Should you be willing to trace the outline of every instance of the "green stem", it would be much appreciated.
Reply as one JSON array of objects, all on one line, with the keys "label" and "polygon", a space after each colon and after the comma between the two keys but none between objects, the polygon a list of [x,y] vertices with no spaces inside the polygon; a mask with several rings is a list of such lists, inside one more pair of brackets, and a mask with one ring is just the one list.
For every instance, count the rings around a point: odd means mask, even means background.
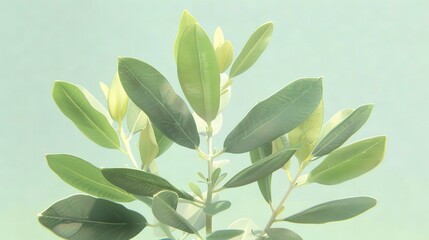
[{"label": "green stem", "polygon": [[[211,124],[208,124],[207,132],[207,136],[208,156],[208,180],[207,185],[208,183],[207,195],[205,203],[206,206],[209,206],[212,202],[214,184],[212,181],[213,165],[213,161],[214,157],[213,152],[212,133],[212,129]],[[208,235],[212,233],[212,216],[208,214],[206,214],[206,235]]]},{"label": "green stem", "polygon": [[[122,122],[118,122],[118,133],[124,146],[125,146],[125,151],[122,151],[123,153],[129,157],[132,163],[135,168],[139,168],[136,160],[131,149],[130,143],[131,139],[132,138],[127,137],[122,127]],[[131,132],[130,134],[132,134]]]},{"label": "green stem", "polygon": [[290,183],[290,185],[287,191],[281,200],[279,204],[275,210],[273,211],[271,216],[268,222],[265,227],[265,230],[269,229],[276,220],[276,218],[280,213],[284,204],[290,195],[292,191],[296,186],[297,180],[299,177],[303,169],[302,166],[301,166],[296,175],[294,179]]}]

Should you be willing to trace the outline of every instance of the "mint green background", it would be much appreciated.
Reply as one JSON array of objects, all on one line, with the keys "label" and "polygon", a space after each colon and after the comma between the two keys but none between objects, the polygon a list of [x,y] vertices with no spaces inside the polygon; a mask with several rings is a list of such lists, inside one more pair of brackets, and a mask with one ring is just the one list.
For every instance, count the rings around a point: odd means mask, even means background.
[{"label": "mint green background", "polygon": [[[0,1],[0,29],[1,111],[0,178],[1,190],[0,219],[1,239],[58,239],[37,222],[37,214],[57,200],[78,192],[61,181],[48,167],[44,159],[45,153],[71,153],[84,158],[99,166],[107,167],[128,165],[126,158],[113,150],[101,149],[83,136],[58,110],[51,97],[52,82],[57,79],[69,81],[84,86],[102,100],[99,81],[110,82],[115,72],[117,56],[131,56],[147,61],[163,72],[182,96],[177,80],[172,48],[180,15],[187,8],[211,34],[217,25],[221,25],[227,38],[233,41],[236,55],[254,29],[264,22],[274,20],[275,28],[271,44],[253,68],[237,78],[234,84],[232,102],[224,114],[225,125],[215,142],[219,148],[227,134],[253,105],[293,80],[301,77],[324,76],[326,119],[340,109],[372,102],[376,107],[369,121],[352,140],[383,134],[389,136],[385,160],[378,168],[362,177],[337,186],[310,185],[294,192],[289,202],[287,213],[293,213],[321,202],[355,195],[369,195],[378,198],[378,206],[361,216],[345,222],[320,225],[276,224],[293,229],[306,239],[325,239],[372,240],[379,239],[400,240],[404,239],[423,240],[429,236],[428,180],[429,162],[427,158],[429,67],[429,0],[380,1],[369,0],[347,1],[334,0],[266,1],[225,0],[221,1],[56,1],[40,0],[36,1]],[[251,217],[262,228],[269,218],[269,210],[254,184],[237,190],[229,190],[221,197],[232,201],[234,207],[215,218],[215,228],[225,227],[238,217]],[[204,171],[205,165],[192,151],[175,146],[158,160],[162,174],[181,187],[186,187],[187,182],[197,180],[196,175],[187,171]],[[234,173],[249,164],[248,155],[228,155],[224,157],[231,159],[226,171]],[[286,180],[279,172],[275,176],[276,202],[286,189]],[[134,202],[126,206],[142,212],[151,219],[148,209]],[[136,239],[153,239],[150,228]]]}]

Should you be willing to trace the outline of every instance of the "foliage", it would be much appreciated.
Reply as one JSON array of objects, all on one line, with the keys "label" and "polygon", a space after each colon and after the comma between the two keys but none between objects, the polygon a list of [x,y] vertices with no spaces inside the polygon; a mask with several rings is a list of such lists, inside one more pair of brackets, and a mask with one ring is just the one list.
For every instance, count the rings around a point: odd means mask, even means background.
[{"label": "foliage", "polygon": [[[75,195],[56,202],[38,216],[40,223],[62,238],[83,240],[104,239],[129,240],[147,227],[156,228],[160,234],[159,239],[185,239],[189,237],[214,240],[227,239],[302,239],[297,233],[282,227],[273,227],[274,223],[282,224],[291,223],[317,224],[348,219],[356,216],[375,206],[377,200],[366,196],[347,198],[323,203],[291,216],[282,216],[286,200],[293,190],[312,183],[327,185],[339,184],[357,177],[371,170],[383,160],[386,141],[384,136],[373,137],[343,146],[346,141],[364,125],[372,111],[373,105],[364,105],[355,109],[346,109],[338,112],[323,126],[324,111],[322,78],[303,78],[292,82],[252,108],[248,113],[227,136],[221,150],[216,151],[213,145],[213,138],[222,126],[222,112],[229,101],[234,78],[244,73],[255,64],[270,42],[274,26],[271,22],[263,24],[250,37],[234,61],[232,41],[225,40],[221,29],[217,28],[212,42],[195,17],[185,10],[182,16],[174,49],[178,78],[186,101],[177,94],[169,82],[157,69],[145,62],[132,58],[119,58],[117,72],[110,86],[100,83],[107,102],[107,109],[84,88],[67,82],[55,81],[53,97],[59,108],[85,136],[102,147],[118,150],[126,155],[131,161],[133,168],[99,168],[81,158],[66,154],[51,154],[46,156],[50,168],[65,182],[88,195]],[[264,228],[260,228],[246,220],[239,220],[226,229],[212,230],[213,220],[216,215],[234,206],[228,200],[219,200],[223,190],[256,183],[272,214]],[[199,176],[206,186],[204,192],[196,183],[189,183],[189,193],[160,176],[156,164],[160,157],[174,143],[194,151],[208,164],[208,175],[198,172]],[[214,160],[226,153],[238,154],[250,153],[250,164],[222,183],[227,177],[225,162]],[[280,201],[273,199],[271,183],[273,179],[272,174],[277,171],[283,171],[289,178],[289,187]],[[151,211],[156,222],[150,223],[141,214],[126,208],[117,202],[129,202],[138,200],[145,204]],[[207,142],[207,153],[200,150],[201,138]],[[131,143],[137,137],[139,142],[137,149],[131,149]],[[296,161],[299,166],[295,169],[289,168],[291,161]],[[140,161],[135,158],[135,151],[139,151]]]}]

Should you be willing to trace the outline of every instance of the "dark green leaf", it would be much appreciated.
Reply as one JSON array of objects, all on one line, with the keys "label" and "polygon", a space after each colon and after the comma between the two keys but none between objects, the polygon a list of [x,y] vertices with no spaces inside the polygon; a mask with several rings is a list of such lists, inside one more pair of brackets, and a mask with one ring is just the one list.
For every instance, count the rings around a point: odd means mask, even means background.
[{"label": "dark green leaf", "polygon": [[227,201],[216,201],[218,202],[214,202],[207,206],[204,210],[205,213],[209,215],[213,216],[223,211],[227,210],[231,206],[231,202]]},{"label": "dark green leaf", "polygon": [[[266,157],[272,154],[272,143],[270,142],[266,144],[265,144],[260,147],[257,148],[250,151],[250,157],[253,164]],[[258,179],[258,184],[260,191],[267,203],[271,204],[272,200],[271,191],[271,174],[269,174],[269,175],[259,180]]]},{"label": "dark green leaf", "polygon": [[314,182],[326,185],[338,184],[357,177],[373,169],[383,160],[384,156],[386,141],[386,136],[380,136],[360,141],[336,150],[331,153],[324,159],[322,163],[311,171],[308,178],[307,182]]},{"label": "dark green leaf", "polygon": [[197,233],[197,230],[183,217],[176,212],[178,201],[178,196],[175,192],[167,191],[162,191],[155,195],[153,200],[152,211],[155,217],[162,223],[180,230],[190,233]]},{"label": "dark green leaf", "polygon": [[302,239],[299,235],[292,231],[288,229],[282,228],[272,228],[265,230],[269,238],[269,240],[302,240]]},{"label": "dark green leaf", "polygon": [[267,99],[259,103],[254,107],[250,111],[245,117],[226,138],[224,145],[226,152],[235,153],[242,153],[247,152],[265,143],[273,141],[276,138],[292,130],[302,123],[307,117],[311,115],[319,104],[322,96],[322,78],[307,78],[295,81],[285,87]]},{"label": "dark green leaf", "polygon": [[356,132],[363,126],[369,117],[372,111],[373,105],[369,104],[370,105],[364,105],[360,107],[355,110],[346,118],[337,125],[322,139],[320,141],[315,148],[312,154],[314,156],[322,156],[328,154],[339,147],[345,142]]},{"label": "dark green leaf", "polygon": [[105,115],[94,105],[100,103],[94,103],[95,98],[91,97],[91,99],[87,98],[88,92],[82,88],[67,82],[55,81],[53,92],[53,97],[56,103],[62,112],[78,127],[80,131],[95,143],[103,147],[120,149],[120,144],[118,136]]},{"label": "dark green leaf", "polygon": [[241,235],[245,232],[243,230],[233,229],[229,229],[227,230],[222,230],[216,231],[211,234],[208,236],[207,236],[206,240],[225,240],[230,239]]},{"label": "dark green leaf", "polygon": [[369,197],[354,197],[345,199],[337,200],[321,204],[308,209],[289,217],[283,220],[291,222],[309,224],[318,224],[336,221],[340,221],[348,219],[356,216],[368,210],[376,205],[376,199]]},{"label": "dark green leaf", "polygon": [[151,197],[157,193],[163,190],[169,190],[174,192],[178,194],[182,198],[190,200],[194,200],[192,196],[179,190],[166,180],[154,174],[146,172],[140,170],[123,168],[107,168],[101,170],[105,178],[113,184],[122,189],[132,194]]},{"label": "dark green leaf", "polygon": [[259,27],[251,36],[247,42],[237,58],[234,62],[231,68],[230,75],[231,78],[238,75],[242,73],[251,67],[257,60],[263,52],[268,45],[270,41],[273,30],[273,22],[268,22]]},{"label": "dark green leaf", "polygon": [[145,218],[138,213],[130,210],[119,204],[102,199],[99,199],[84,195],[75,195],[59,201],[54,204],[39,215],[39,222],[44,226],[62,238],[73,240],[94,240],[98,239],[109,240],[127,240],[134,237],[146,227],[147,222]]},{"label": "dark green leaf", "polygon": [[214,50],[208,36],[199,24],[195,23],[187,28],[184,32],[180,40],[177,59],[177,71],[180,84],[185,95],[189,103],[197,114],[208,123],[215,119],[218,113],[220,100],[220,75]]},{"label": "dark green leaf", "polygon": [[82,191],[98,197],[106,198],[113,201],[124,202],[129,202],[136,199],[131,195],[107,181],[103,175],[100,169],[82,159],[71,155],[63,154],[53,154],[46,157],[49,167],[63,180],[70,185]]},{"label": "dark green leaf", "polygon": [[199,145],[199,135],[192,115],[185,103],[174,91],[170,84],[161,73],[151,66],[139,60],[130,58],[120,58],[118,68],[120,79],[125,90],[132,101],[147,114],[153,125],[155,126],[169,138],[180,145],[193,149]]},{"label": "dark green leaf", "polygon": [[272,173],[282,167],[292,157],[296,150],[287,149],[283,149],[274,154],[268,156],[260,160],[254,164],[244,169],[237,174],[228,181],[224,186],[226,188],[230,188],[242,186],[256,181]]}]

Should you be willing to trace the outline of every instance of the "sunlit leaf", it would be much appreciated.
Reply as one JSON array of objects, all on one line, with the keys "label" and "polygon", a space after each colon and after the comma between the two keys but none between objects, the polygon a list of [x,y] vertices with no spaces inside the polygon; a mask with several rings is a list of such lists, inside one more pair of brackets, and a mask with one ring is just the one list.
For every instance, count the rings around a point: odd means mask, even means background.
[{"label": "sunlit leaf", "polygon": [[164,190],[168,190],[177,193],[179,197],[190,200],[193,200],[193,197],[186,193],[179,190],[165,179],[157,175],[146,172],[140,170],[123,168],[106,168],[101,170],[106,179],[116,186],[132,194],[143,196],[147,196],[151,197],[157,193]]},{"label": "sunlit leaf", "polygon": [[193,149],[199,145],[199,137],[193,117],[186,104],[174,91],[172,87],[162,74],[158,72],[155,68],[139,60],[130,58],[120,58],[118,68],[120,79],[125,90],[132,101],[147,114],[152,123],[156,127],[169,138],[180,145]]},{"label": "sunlit leaf", "polygon": [[142,129],[140,133],[139,144],[139,150],[140,156],[142,163],[143,169],[147,170],[151,164],[158,154],[158,146],[154,131],[150,122],[151,121],[148,121],[145,128]]},{"label": "sunlit leaf", "polygon": [[219,230],[214,232],[208,236],[207,236],[206,240],[224,240],[231,239],[238,236],[242,235],[244,232],[243,230],[233,229],[229,229],[227,230]]},{"label": "sunlit leaf", "polygon": [[312,170],[307,181],[310,182],[314,182],[326,185],[331,185],[338,184],[357,177],[373,169],[383,160],[384,156],[386,141],[386,136],[380,136],[356,142],[347,146],[338,149],[329,154],[322,162],[322,163]]},{"label": "sunlit leaf", "polygon": [[257,60],[263,52],[268,45],[270,41],[273,30],[273,22],[268,22],[259,27],[251,36],[247,42],[237,58],[234,62],[231,68],[230,75],[231,78],[236,76],[242,73],[252,66]]},{"label": "sunlit leaf", "polygon": [[[267,157],[273,153],[272,148],[272,143],[270,142],[266,144],[265,144],[260,147],[257,148],[250,151],[250,157],[253,164],[266,157]],[[272,202],[271,189],[271,174],[269,174],[269,175],[259,180],[258,181],[258,185],[261,193],[264,198],[269,204]]]},{"label": "sunlit leaf", "polygon": [[[208,126],[206,122],[202,119],[194,112],[193,115],[199,134],[205,136],[207,135],[207,130]],[[214,136],[218,134],[222,127],[223,121],[223,114],[221,113],[219,113],[215,119],[211,122],[212,130],[212,136]]]},{"label": "sunlit leaf", "polygon": [[199,187],[195,184],[191,182],[192,183],[187,184],[189,185],[189,187],[193,193],[201,199],[204,199],[203,195]]},{"label": "sunlit leaf", "polygon": [[226,188],[232,188],[242,186],[256,181],[260,179],[269,175],[280,168],[292,157],[295,152],[295,150],[288,149],[284,149],[276,153],[262,159],[261,159],[252,165],[244,169],[238,173],[227,182],[224,186]]},{"label": "sunlit leaf", "polygon": [[167,191],[161,191],[154,196],[153,200],[152,211],[155,217],[162,223],[180,230],[184,231],[188,233],[197,233],[197,230],[182,216],[177,213],[176,210],[178,202],[178,196],[175,192]]},{"label": "sunlit leaf", "polygon": [[92,240],[96,239],[111,240],[127,240],[134,237],[146,227],[147,223],[146,219],[138,213],[130,210],[119,204],[103,199],[99,199],[84,195],[75,195],[59,201],[55,203],[39,215],[39,222],[44,226],[60,237],[65,239],[76,240]]},{"label": "sunlit leaf", "polygon": [[221,113],[229,103],[230,102],[231,94],[231,89],[232,89],[231,85],[232,81],[229,78],[227,74],[223,73],[220,75],[221,83],[221,93],[220,100],[219,113]]},{"label": "sunlit leaf", "polygon": [[282,228],[270,228],[265,230],[269,238],[269,240],[302,240],[302,239],[299,235],[292,231],[288,229]]},{"label": "sunlit leaf", "polygon": [[219,27],[218,26],[215,30],[213,38],[213,48],[215,49],[221,46],[224,42],[224,35],[222,29]]},{"label": "sunlit leaf", "polygon": [[373,107],[372,103],[367,105],[364,105],[358,108],[348,115],[344,120],[339,123],[322,139],[320,141],[315,148],[312,155],[317,156],[322,156],[328,154],[339,147],[345,142],[356,132],[363,126],[369,117],[371,113]]},{"label": "sunlit leaf", "polygon": [[134,134],[138,132],[142,129],[145,128],[148,121],[148,118],[146,114],[131,101],[129,101],[129,103],[127,113],[127,125],[128,129],[131,134]]},{"label": "sunlit leaf", "polygon": [[321,101],[322,93],[322,78],[305,78],[293,82],[265,100],[259,103],[254,107],[249,112],[227,137],[224,143],[225,152],[236,153],[242,153],[247,152],[265,143],[273,141],[276,138],[294,129],[312,114]]},{"label": "sunlit leaf", "polygon": [[214,202],[207,206],[206,207],[204,210],[205,213],[209,215],[213,216],[223,211],[227,210],[231,206],[231,202],[227,201],[216,201],[218,202]]},{"label": "sunlit leaf", "polygon": [[114,78],[110,86],[108,94],[108,107],[110,115],[116,122],[122,122],[123,117],[124,118],[127,111],[128,103],[128,97],[121,84],[118,73],[116,73]]},{"label": "sunlit leaf", "polygon": [[260,229],[251,219],[241,218],[242,219],[238,219],[231,224],[230,224],[228,228],[231,229],[239,229],[244,231],[244,233],[243,234],[233,238],[232,240],[243,240],[254,239],[255,237],[253,234],[253,232],[257,231]]},{"label": "sunlit leaf", "polygon": [[217,61],[219,68],[220,73],[222,73],[226,71],[231,64],[233,59],[233,47],[231,42],[229,41],[225,41],[225,42],[215,49],[215,53]]},{"label": "sunlit leaf", "polygon": [[197,23],[190,26],[184,31],[180,40],[177,58],[177,71],[180,84],[183,91],[187,99],[191,106],[198,115],[208,123],[215,119],[219,110],[220,94],[220,75],[215,53],[209,38],[201,26]]},{"label": "sunlit leaf", "polygon": [[98,197],[106,198],[113,201],[124,202],[129,202],[135,200],[134,197],[123,190],[115,186],[105,179],[100,169],[80,158],[71,155],[63,154],[53,154],[46,157],[49,167],[63,180],[70,185],[82,191]]},{"label": "sunlit leaf", "polygon": [[353,112],[353,109],[349,108],[347,108],[339,111],[330,118],[326,124],[322,127],[319,138],[320,140],[324,138],[330,131],[345,119]]},{"label": "sunlit leaf", "polygon": [[308,209],[287,218],[283,220],[296,223],[313,224],[318,224],[336,221],[340,221],[348,219],[356,216],[368,210],[376,205],[376,199],[369,197],[354,197],[345,199],[337,200],[321,204]]},{"label": "sunlit leaf", "polygon": [[98,83],[100,84],[100,87],[102,91],[104,96],[106,99],[107,101],[109,92],[109,86],[108,86],[103,82]]},{"label": "sunlit leaf", "polygon": [[103,147],[120,149],[120,144],[118,136],[105,115],[98,110],[86,96],[90,93],[85,93],[80,89],[82,88],[67,82],[56,81],[54,85],[53,94],[53,98],[60,109],[79,129],[85,135],[94,142]]},{"label": "sunlit leaf", "polygon": [[292,146],[299,146],[298,150],[296,151],[295,155],[298,159],[301,162],[305,161],[310,155],[316,145],[322,125],[323,121],[323,101],[321,101],[319,105],[313,113],[301,124],[296,128],[288,134],[289,141]]},{"label": "sunlit leaf", "polygon": [[175,41],[174,50],[174,57],[177,62],[179,43],[184,31],[190,26],[193,24],[197,23],[197,21],[186,9],[182,14],[179,25],[178,33]]}]

